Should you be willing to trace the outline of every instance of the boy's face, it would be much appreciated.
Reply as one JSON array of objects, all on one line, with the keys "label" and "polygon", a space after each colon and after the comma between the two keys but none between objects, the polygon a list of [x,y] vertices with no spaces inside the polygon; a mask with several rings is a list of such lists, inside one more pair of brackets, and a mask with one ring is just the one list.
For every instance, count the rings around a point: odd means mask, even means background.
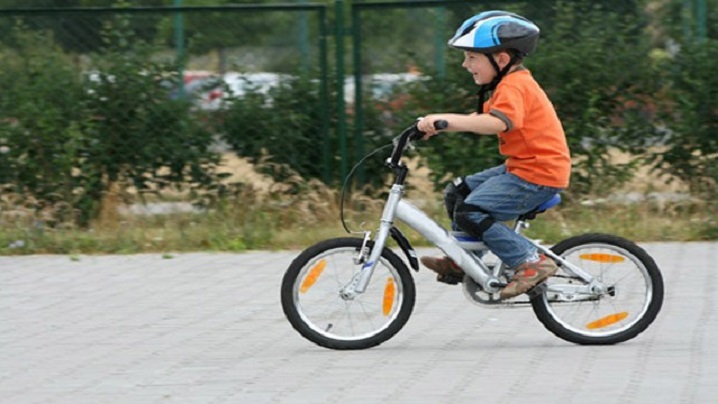
[{"label": "boy's face", "polygon": [[466,51],[464,51],[464,60],[461,67],[463,67],[472,74],[474,80],[477,85],[482,85],[490,83],[497,74],[496,71],[490,62],[487,55],[481,53]]}]

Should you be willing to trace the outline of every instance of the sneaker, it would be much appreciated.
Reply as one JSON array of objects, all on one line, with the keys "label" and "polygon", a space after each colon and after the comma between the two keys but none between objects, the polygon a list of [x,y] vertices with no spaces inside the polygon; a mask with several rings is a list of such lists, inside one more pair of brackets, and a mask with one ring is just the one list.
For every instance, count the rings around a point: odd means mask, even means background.
[{"label": "sneaker", "polygon": [[438,274],[437,279],[438,281],[451,284],[459,283],[463,278],[464,274],[463,270],[454,263],[450,258],[446,257],[437,258],[435,257],[421,257],[420,260],[423,265]]},{"label": "sneaker", "polygon": [[511,282],[504,288],[500,292],[500,299],[508,299],[517,296],[526,292],[557,272],[558,268],[553,260],[541,255],[539,261],[535,262],[527,262],[519,266]]}]

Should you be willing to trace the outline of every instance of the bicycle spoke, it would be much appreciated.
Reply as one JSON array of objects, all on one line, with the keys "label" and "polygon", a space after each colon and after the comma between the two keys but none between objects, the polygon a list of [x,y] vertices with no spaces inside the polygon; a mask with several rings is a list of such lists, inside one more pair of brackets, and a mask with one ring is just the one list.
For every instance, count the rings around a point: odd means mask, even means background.
[{"label": "bicycle spoke", "polygon": [[[548,283],[557,286],[543,296],[541,301],[547,311],[539,310],[540,318],[545,325],[559,335],[571,340],[582,341],[594,341],[594,338],[606,338],[615,336],[616,340],[635,336],[638,322],[644,319],[650,304],[654,298],[649,270],[638,257],[625,248],[634,248],[630,242],[619,240],[612,236],[600,236],[587,235],[573,239],[578,243],[573,247],[561,252],[561,257],[594,276],[605,292],[595,295],[595,299],[571,302],[571,298],[585,299],[586,295],[575,295],[575,289],[568,288],[566,298],[562,300],[561,284],[577,286],[573,281],[573,277],[560,274],[551,278]],[[611,244],[602,241],[590,242],[595,239],[608,240]],[[584,238],[586,242],[577,242]],[[534,305],[535,309],[542,307]]]}]

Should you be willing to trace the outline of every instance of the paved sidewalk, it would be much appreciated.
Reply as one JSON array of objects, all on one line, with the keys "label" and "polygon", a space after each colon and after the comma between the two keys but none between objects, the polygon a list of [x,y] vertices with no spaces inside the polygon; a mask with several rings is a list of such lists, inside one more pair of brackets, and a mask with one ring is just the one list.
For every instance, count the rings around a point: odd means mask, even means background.
[{"label": "paved sidewalk", "polygon": [[76,262],[65,256],[0,257],[0,404],[41,403],[96,404],[115,403],[515,403],[715,403],[718,397],[718,243],[658,243],[642,245],[655,257],[665,276],[666,296],[663,309],[655,323],[636,339],[611,347],[581,347],[555,338],[536,320],[531,309],[495,310],[477,307],[466,300],[459,288],[436,283],[426,269],[416,275],[418,294],[415,311],[406,327],[393,339],[376,348],[358,352],[338,352],[317,347],[297,334],[284,318],[279,301],[279,284],[284,270],[297,252],[255,252],[243,254],[179,254],[170,259],[155,255],[81,257]]}]

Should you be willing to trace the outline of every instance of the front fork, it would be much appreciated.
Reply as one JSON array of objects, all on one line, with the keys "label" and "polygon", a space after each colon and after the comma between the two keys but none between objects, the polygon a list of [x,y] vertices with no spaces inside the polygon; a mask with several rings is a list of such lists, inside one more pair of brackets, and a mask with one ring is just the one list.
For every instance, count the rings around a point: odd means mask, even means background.
[{"label": "front fork", "polygon": [[366,257],[367,245],[370,233],[365,231],[363,244],[358,256],[354,259],[356,264],[362,263],[362,268],[340,292],[341,296],[346,299],[350,300],[359,294],[365,291],[373,273],[374,269],[380,258],[391,230],[398,205],[401,199],[403,192],[403,186],[398,184],[394,184],[391,189],[388,199],[383,211],[379,228],[375,237],[373,246],[368,257]]}]

